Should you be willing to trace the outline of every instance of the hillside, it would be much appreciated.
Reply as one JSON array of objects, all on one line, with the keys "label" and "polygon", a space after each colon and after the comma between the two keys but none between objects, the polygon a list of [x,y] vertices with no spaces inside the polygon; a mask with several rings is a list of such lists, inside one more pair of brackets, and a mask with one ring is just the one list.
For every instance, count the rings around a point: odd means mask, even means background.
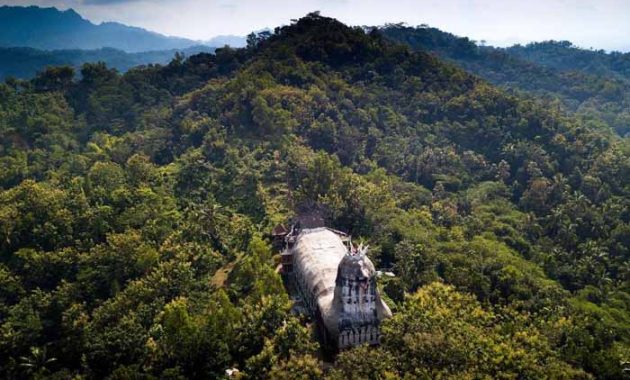
[{"label": "hillside", "polygon": [[188,56],[203,52],[210,53],[216,49],[205,46],[194,46],[186,49],[179,49],[143,52],[139,53],[127,53],[118,49],[107,48],[92,50],[60,50],[46,51],[29,48],[0,48],[0,81],[10,77],[21,79],[32,79],[38,73],[50,66],[62,66],[67,65],[79,70],[84,63],[104,62],[109,67],[114,68],[123,73],[136,66],[152,64],[167,65],[178,53]]},{"label": "hillside", "polygon": [[55,8],[21,7],[1,6],[0,11],[0,47],[27,47],[43,50],[58,50],[114,48],[128,52],[140,52],[162,50],[182,49],[200,44],[198,42],[182,38],[169,37],[139,28],[111,22],[96,25],[84,19],[72,9],[61,11]]},{"label": "hillside", "polygon": [[577,112],[587,122],[595,119],[613,128],[622,136],[630,132],[630,53],[609,53],[579,49],[566,42],[553,42],[537,43],[524,46],[515,46],[505,49],[481,46],[464,37],[458,37],[435,28],[423,27],[409,27],[401,25],[389,25],[379,29],[385,37],[398,43],[403,43],[417,50],[427,51],[449,60],[468,71],[506,89],[522,91],[544,99],[553,106],[553,101],[558,99],[568,112]]},{"label": "hillside", "polygon": [[[378,32],[349,27],[315,13],[259,37],[243,49],[224,48],[160,66],[141,67],[119,74],[100,64],[84,64],[79,81],[71,68],[52,68],[30,80],[0,84],[0,376],[7,378],[221,378],[229,368],[238,368],[245,379],[520,378],[621,379],[630,354],[630,185],[630,146],[626,140],[577,116],[503,90],[431,54],[392,43]],[[275,269],[278,260],[267,237],[274,225],[315,206],[326,218],[328,225],[370,245],[370,258],[377,268],[392,268],[397,277],[382,280],[379,285],[395,315],[382,325],[382,345],[342,351],[331,365],[323,366],[311,325],[290,312],[291,302]]]},{"label": "hillside", "polygon": [[595,75],[617,76],[624,79],[630,79],[630,53],[625,53],[615,52],[607,53],[601,50],[585,50],[572,45],[569,41],[545,41],[547,42],[533,43],[524,46],[518,45],[511,47],[505,50],[511,55],[517,57],[549,67],[560,70],[571,71],[580,71]]}]

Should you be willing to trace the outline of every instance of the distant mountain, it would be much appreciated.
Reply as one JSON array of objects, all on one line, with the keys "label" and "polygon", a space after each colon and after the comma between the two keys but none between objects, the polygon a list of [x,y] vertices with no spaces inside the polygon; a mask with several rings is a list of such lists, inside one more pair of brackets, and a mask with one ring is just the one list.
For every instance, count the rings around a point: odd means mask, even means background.
[{"label": "distant mountain", "polygon": [[246,46],[246,36],[226,35],[220,35],[212,38],[210,40],[204,41],[204,44],[210,46],[222,47],[228,45],[231,47],[237,48]]},{"label": "distant mountain", "polygon": [[1,6],[0,11],[0,47],[28,47],[45,50],[70,49],[97,49],[109,47],[129,52],[137,52],[188,48],[199,44],[199,42],[187,39],[166,36],[140,28],[127,26],[122,24],[110,22],[97,25],[83,18],[72,9],[61,11],[55,8]]},{"label": "distant mountain", "polygon": [[54,66],[68,65],[78,69],[84,63],[101,61],[121,72],[125,72],[135,66],[151,64],[168,64],[178,52],[185,56],[189,56],[200,53],[213,53],[215,48],[204,46],[194,46],[184,49],[177,49],[132,53],[128,53],[121,50],[110,48],[105,48],[93,50],[58,50],[48,51],[22,47],[8,48],[0,48],[0,80],[12,77],[23,79],[30,79],[38,72],[42,71],[45,67]]}]

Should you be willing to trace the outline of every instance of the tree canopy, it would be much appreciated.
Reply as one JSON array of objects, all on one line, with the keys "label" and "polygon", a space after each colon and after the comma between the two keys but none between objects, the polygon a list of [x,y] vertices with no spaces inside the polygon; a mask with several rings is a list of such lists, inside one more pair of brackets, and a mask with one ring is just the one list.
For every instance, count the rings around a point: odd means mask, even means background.
[{"label": "tree canopy", "polygon": [[[333,19],[311,14],[271,33],[252,37],[247,47],[177,58],[165,66],[138,67],[122,74],[102,64],[85,64],[78,80],[68,68],[51,68],[31,80],[0,83],[0,374],[4,378],[221,378],[234,367],[242,378],[314,379],[319,378],[580,378],[621,379],[630,359],[630,186],[630,147],[627,140],[572,112],[561,112],[534,99],[506,92],[433,55],[389,42],[379,32],[348,27]],[[323,366],[309,321],[290,314],[291,301],[275,268],[278,260],[267,236],[272,227],[310,206],[322,211],[328,224],[370,244],[372,261],[380,268],[391,268],[397,275],[378,282],[395,315],[382,325],[383,343],[379,348],[360,347],[342,352],[331,366]]]}]

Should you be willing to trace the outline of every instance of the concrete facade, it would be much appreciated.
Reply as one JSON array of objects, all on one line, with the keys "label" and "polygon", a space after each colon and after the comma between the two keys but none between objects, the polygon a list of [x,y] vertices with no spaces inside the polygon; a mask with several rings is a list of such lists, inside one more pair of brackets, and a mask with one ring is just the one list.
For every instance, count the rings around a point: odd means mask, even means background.
[{"label": "concrete facade", "polygon": [[292,275],[303,302],[322,329],[326,341],[339,349],[361,344],[378,344],[380,336],[379,325],[383,319],[391,316],[391,312],[379,295],[376,283],[376,272],[372,263],[366,255],[366,249],[355,249],[345,245],[339,232],[325,228],[303,229],[293,238],[291,246],[287,248],[291,263],[287,262],[287,273]]}]

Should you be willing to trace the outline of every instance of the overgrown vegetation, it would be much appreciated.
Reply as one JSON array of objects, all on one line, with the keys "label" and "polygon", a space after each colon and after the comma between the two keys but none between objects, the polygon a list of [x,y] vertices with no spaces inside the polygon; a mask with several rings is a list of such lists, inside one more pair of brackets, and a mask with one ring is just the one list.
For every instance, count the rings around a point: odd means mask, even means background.
[{"label": "overgrown vegetation", "polygon": [[7,48],[0,46],[0,80],[4,81],[11,78],[24,79],[34,78],[38,73],[48,67],[67,65],[79,70],[84,63],[97,61],[106,63],[110,68],[114,68],[121,72],[125,72],[130,69],[139,65],[162,64],[167,64],[178,54],[190,55],[214,51],[216,49],[205,46],[197,46],[184,49],[161,50],[137,53],[127,53],[121,50],[106,48],[91,50],[55,50],[51,51],[20,47]]},{"label": "overgrown vegetation", "polygon": [[[84,64],[79,82],[70,68],[50,69],[31,81],[11,81],[0,86],[0,369],[4,378],[218,378],[235,366],[244,378],[312,379],[319,378],[621,378],[630,358],[630,271],[629,146],[627,140],[537,102],[509,94],[430,55],[386,42],[377,32],[367,33],[313,13],[268,35],[253,36],[247,49],[218,49],[216,55],[202,54],[161,66],[134,69],[121,75],[101,64]],[[383,344],[378,348],[361,347],[341,353],[331,370],[323,371],[309,327],[289,313],[290,301],[283,288],[265,233],[301,206],[316,204],[325,211],[328,223],[370,243],[372,259],[379,267],[393,267],[397,277],[381,284],[396,313],[383,327]],[[228,277],[217,281],[216,271]]]},{"label": "overgrown vegetation", "polygon": [[430,52],[454,62],[466,70],[504,88],[534,96],[546,107],[554,108],[562,112],[571,112],[582,118],[582,122],[593,128],[606,128],[611,127],[624,137],[630,132],[630,53],[595,51],[576,48],[566,41],[551,41],[529,44],[525,46],[517,45],[504,49],[481,45],[464,37],[459,37],[427,26],[411,27],[400,24],[394,24],[378,29],[389,40],[408,45],[413,49]]}]

